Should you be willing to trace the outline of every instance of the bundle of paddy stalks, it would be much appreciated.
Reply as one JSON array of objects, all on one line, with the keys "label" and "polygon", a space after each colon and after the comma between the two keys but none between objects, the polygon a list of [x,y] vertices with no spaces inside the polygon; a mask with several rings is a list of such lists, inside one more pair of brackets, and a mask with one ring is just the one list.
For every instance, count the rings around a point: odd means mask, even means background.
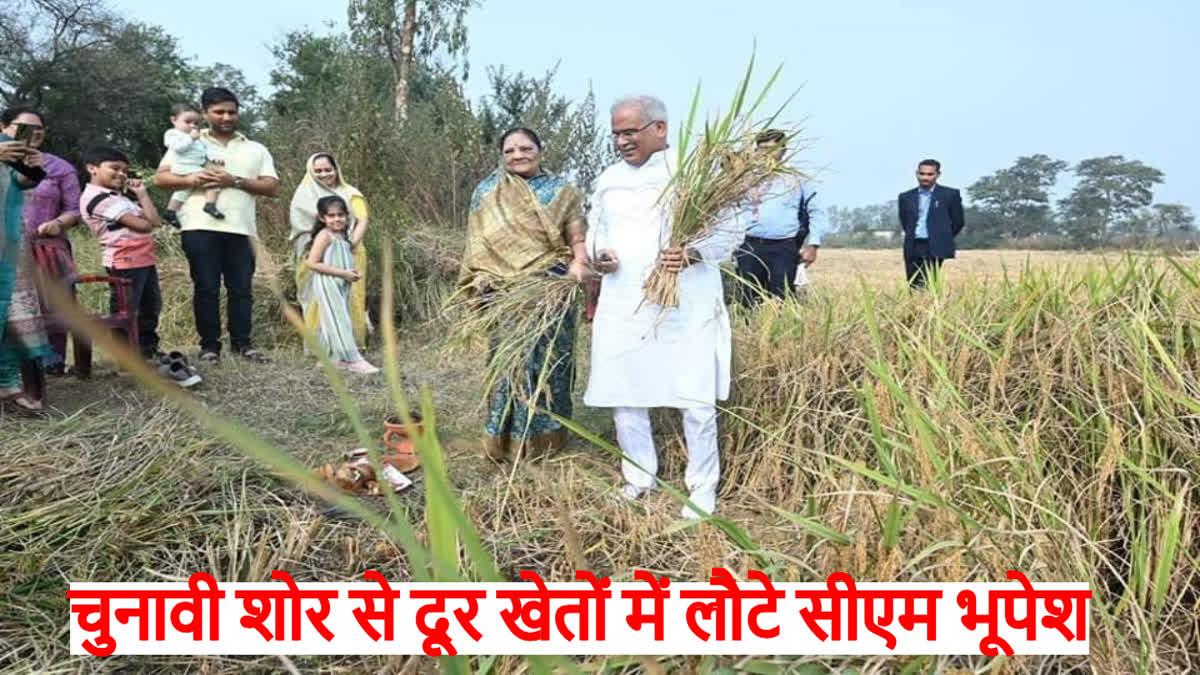
[{"label": "bundle of paddy stalks", "polygon": [[[669,215],[667,247],[687,247],[713,234],[721,227],[730,227],[731,217],[755,191],[777,177],[798,174],[786,157],[779,158],[775,152],[760,152],[755,145],[758,132],[772,126],[778,112],[764,119],[756,119],[756,115],[780,73],[778,67],[753,100],[747,100],[754,63],[752,59],[727,111],[715,120],[706,121],[701,135],[692,134],[699,101],[700,87],[695,90],[686,124],[680,127],[672,178],[660,199],[665,202]],[[656,266],[644,284],[645,302],[667,308],[679,307],[679,273]],[[789,140],[797,135],[798,131],[781,128]]]},{"label": "bundle of paddy stalks", "polygon": [[[583,291],[579,283],[566,275],[566,265],[561,263],[548,270],[503,280],[491,279],[485,283],[460,289],[447,303],[445,310],[450,326],[450,343],[459,347],[472,344],[483,335],[488,341],[488,359],[484,370],[483,403],[502,382],[509,382],[515,395],[528,404],[547,403],[552,395],[546,381],[554,369],[573,365],[554,362],[555,349],[539,349],[539,344],[554,344],[565,328],[563,319],[566,315],[578,311]],[[537,352],[544,354],[541,362],[530,363]]]}]

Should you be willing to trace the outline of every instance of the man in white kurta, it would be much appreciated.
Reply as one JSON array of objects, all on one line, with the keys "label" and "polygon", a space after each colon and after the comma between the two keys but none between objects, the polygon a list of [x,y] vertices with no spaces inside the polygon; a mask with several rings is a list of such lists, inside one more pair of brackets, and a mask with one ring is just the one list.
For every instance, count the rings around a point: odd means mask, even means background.
[{"label": "man in white kurta", "polygon": [[[640,97],[621,101],[613,107],[613,135],[624,160],[608,168],[597,179],[591,201],[587,247],[603,276],[593,327],[590,375],[583,402],[594,407],[613,407],[617,438],[623,452],[624,496],[634,500],[653,487],[658,464],[649,417],[649,407],[670,407],[682,410],[689,459],[685,479],[693,503],[710,514],[715,507],[719,470],[715,402],[729,397],[731,340],[719,266],[741,244],[743,232],[736,221],[729,221],[685,252],[667,248],[668,225],[665,201],[659,199],[671,178],[671,159],[666,156],[666,110],[656,98]],[[674,260],[680,265],[680,307],[669,309],[643,302],[643,283],[655,265]],[[692,508],[684,506],[684,517],[699,517]]]}]

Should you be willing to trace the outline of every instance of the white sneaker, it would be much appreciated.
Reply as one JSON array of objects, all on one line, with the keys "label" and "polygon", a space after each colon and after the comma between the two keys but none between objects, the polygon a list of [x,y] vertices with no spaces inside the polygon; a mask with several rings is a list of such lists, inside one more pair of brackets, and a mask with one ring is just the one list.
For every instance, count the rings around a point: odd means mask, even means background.
[{"label": "white sneaker", "polygon": [[180,362],[173,362],[168,365],[161,366],[160,371],[170,380],[174,382],[182,388],[188,389],[202,382],[202,379],[194,368],[187,366]]},{"label": "white sneaker", "polygon": [[698,513],[690,506],[685,504],[681,510],[681,516],[686,519],[697,520],[710,517],[715,510],[716,500],[716,494],[712,491],[705,490],[701,492],[695,492],[690,495],[690,501],[704,513],[702,514]]}]

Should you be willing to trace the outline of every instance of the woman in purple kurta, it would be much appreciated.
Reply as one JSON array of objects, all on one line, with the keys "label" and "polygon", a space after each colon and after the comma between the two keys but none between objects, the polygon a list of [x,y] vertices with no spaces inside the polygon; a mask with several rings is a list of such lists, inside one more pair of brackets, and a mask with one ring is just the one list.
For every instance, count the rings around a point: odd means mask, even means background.
[{"label": "woman in purple kurta", "polygon": [[[22,217],[25,238],[34,259],[48,279],[61,280],[76,273],[72,249],[66,232],[80,221],[80,185],[75,168],[67,161],[53,154],[42,152],[46,176],[36,188],[26,193]],[[32,108],[17,106],[4,111],[0,119],[5,128],[15,132],[17,123],[35,127],[29,145],[39,149],[45,139],[46,133],[44,118],[40,112]],[[66,333],[57,329],[47,335],[54,352],[45,364],[48,373],[61,374],[65,367]],[[41,294],[42,314],[49,314],[44,294]]]}]

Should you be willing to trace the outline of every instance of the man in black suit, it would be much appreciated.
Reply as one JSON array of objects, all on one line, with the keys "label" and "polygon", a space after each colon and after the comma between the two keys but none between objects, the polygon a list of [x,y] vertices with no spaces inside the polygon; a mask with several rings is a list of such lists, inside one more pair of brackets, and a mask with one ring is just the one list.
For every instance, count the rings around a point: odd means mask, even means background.
[{"label": "man in black suit", "polygon": [[959,190],[938,185],[937,181],[940,176],[940,163],[932,158],[921,161],[917,169],[918,187],[900,194],[898,198],[899,217],[904,236],[903,246],[906,274],[912,288],[924,288],[930,271],[939,268],[944,260],[956,257],[954,239],[964,227],[964,210]]}]

